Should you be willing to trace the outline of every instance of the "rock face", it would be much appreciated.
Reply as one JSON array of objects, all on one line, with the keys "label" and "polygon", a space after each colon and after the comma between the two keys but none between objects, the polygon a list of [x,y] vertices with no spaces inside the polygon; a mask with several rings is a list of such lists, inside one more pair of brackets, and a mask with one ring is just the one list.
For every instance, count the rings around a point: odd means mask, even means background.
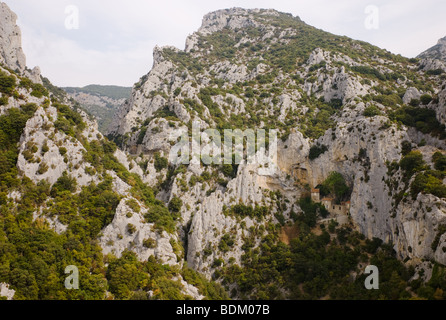
[{"label": "rock face", "polygon": [[3,297],[7,299],[8,300],[12,300],[15,294],[15,290],[10,289],[8,284],[2,283],[0,283],[0,297]]},{"label": "rock face", "polygon": [[[157,288],[154,292],[155,298],[165,293],[172,295],[172,287],[176,295],[194,299],[204,299],[206,292],[202,285],[214,285],[200,277],[198,288],[188,282],[195,274],[184,263],[184,249],[175,227],[175,219],[163,203],[155,198],[154,190],[141,180],[151,179],[151,184],[156,186],[156,170],[158,163],[144,163],[142,157],[134,157],[119,149],[99,132],[98,123],[64,92],[42,80],[38,66],[31,71],[25,67],[25,58],[21,49],[20,31],[15,24],[16,17],[5,4],[0,3],[0,74],[2,81],[0,91],[0,111],[1,121],[0,140],[14,139],[14,143],[1,145],[1,180],[0,205],[2,212],[14,217],[22,208],[20,203],[27,201],[26,227],[39,229],[49,237],[39,243],[49,242],[56,238],[62,240],[56,244],[63,255],[72,249],[63,246],[67,234],[78,239],[79,248],[88,243],[95,247],[94,252],[102,253],[76,262],[79,269],[90,263],[101,269],[95,276],[98,292],[103,292],[102,298],[119,297],[117,291],[106,292],[108,262],[104,265],[105,261],[115,261],[131,256],[133,264],[148,265],[162,271],[160,275],[149,274],[148,270],[138,270],[138,277],[150,279],[153,284],[143,283],[138,294],[144,295],[142,289]],[[37,299],[38,286],[34,276],[38,277],[40,270],[32,269],[26,270],[14,265],[19,254],[2,259],[3,279],[11,279],[10,284],[0,283],[0,297],[10,300],[16,296],[22,299],[31,296]],[[154,122],[149,130],[159,133],[160,142],[148,135],[142,139],[147,145],[146,149],[161,148],[170,141],[163,131],[174,130],[167,118],[157,126]],[[120,103],[125,101],[113,88],[110,99],[97,98],[94,102],[103,106],[111,102]],[[1,245],[25,245],[31,253],[36,247],[32,244],[13,242],[6,233],[1,236]],[[177,102],[170,111],[160,106],[164,113],[175,112],[187,119],[188,112]],[[8,276],[15,273],[28,275],[26,281],[16,281],[19,277]],[[52,272],[51,279],[58,282],[59,271]],[[5,176],[15,182],[6,187]],[[27,188],[40,190],[36,193],[28,192]],[[148,168],[153,171],[152,175],[145,174]],[[28,285],[34,288],[29,292],[25,292]],[[101,299],[101,293],[97,293],[95,299]],[[161,288],[156,287],[157,277]],[[155,99],[154,104],[163,102]],[[87,99],[86,95],[76,95]],[[56,270],[54,263],[50,269]],[[162,171],[167,175],[167,168]],[[79,222],[79,227],[72,227]]]},{"label": "rock face", "polygon": [[[316,188],[334,171],[340,172],[352,187],[350,217],[356,229],[370,238],[376,237],[393,244],[400,258],[415,261],[434,259],[445,264],[441,249],[443,236],[437,249],[430,248],[439,227],[444,223],[444,201],[432,195],[419,194],[416,198],[396,203],[397,194],[403,192],[402,187],[394,189],[391,185],[403,185],[401,172],[389,174],[389,164],[401,161],[401,142],[407,140],[413,145],[428,144],[420,150],[427,162],[435,150],[445,150],[444,141],[406,126],[398,126],[389,119],[390,108],[403,106],[420,99],[421,95],[438,93],[438,98],[428,106],[436,111],[438,121],[444,124],[444,87],[434,71],[429,76],[435,88],[433,92],[408,80],[405,71],[443,69],[443,62],[426,53],[419,64],[398,61],[356,42],[338,43],[337,47],[315,46],[302,55],[294,53],[308,43],[314,30],[297,18],[271,10],[248,10],[235,8],[207,13],[199,30],[187,38],[185,52],[173,47],[154,48],[154,67],[133,89],[132,98],[121,107],[108,133],[120,142],[124,149],[148,162],[143,175],[148,183],[164,181],[168,176],[167,169],[157,170],[155,155],[167,158],[180,151],[173,147],[182,133],[190,131],[191,120],[200,120],[202,130],[218,127],[261,128],[268,122],[270,127],[276,127],[282,136],[277,145],[277,156],[270,171],[258,163],[241,162],[233,176],[228,177],[213,168],[203,167],[198,160],[188,163],[164,183],[159,198],[167,203],[174,197],[182,198],[183,205],[181,212],[183,230],[179,232],[187,246],[187,261],[189,265],[210,277],[213,272],[213,262],[221,258],[226,264],[230,259],[239,264],[245,236],[268,222],[277,223],[277,212],[290,222],[290,213],[302,211],[296,202],[305,191],[305,185]],[[246,217],[241,219],[227,213],[235,204],[267,206],[270,213],[264,221],[257,221]],[[305,119],[322,116],[326,104],[335,109],[323,122],[332,122],[318,134],[308,130],[310,124]],[[390,77],[399,93],[394,103],[372,97],[390,95],[376,88],[387,87]],[[294,59],[289,65],[282,59],[279,64],[274,57],[281,49]],[[221,240],[230,237],[233,244],[228,252],[220,252]],[[309,155],[314,146],[325,146],[326,150],[313,160]],[[283,206],[277,206],[273,193],[279,193],[284,201]],[[213,175],[225,183],[220,184],[211,178],[207,181],[199,178]],[[215,147],[204,132],[200,139]],[[392,72],[395,67],[404,70],[400,77]],[[434,51],[442,53],[443,38]],[[376,107],[377,112],[369,116],[367,111]],[[328,34],[317,34],[337,42]],[[287,132],[280,128],[288,127]]]},{"label": "rock face", "polygon": [[21,46],[21,33],[20,29],[16,24],[17,17],[15,13],[10,10],[6,3],[0,2],[0,9],[0,62],[4,64],[12,70],[17,70],[21,73],[25,72],[26,64],[26,58]]},{"label": "rock face", "polygon": [[[125,202],[132,200],[138,202],[132,198],[124,198],[117,207],[115,216],[112,223],[103,230],[103,235],[99,240],[105,254],[112,253],[120,258],[123,251],[127,249],[135,252],[142,261],[147,260],[152,255],[164,264],[175,265],[178,263],[177,258],[170,243],[170,240],[176,241],[177,240],[174,236],[170,235],[166,232],[156,232],[153,224],[148,224],[144,222],[144,215],[148,210],[144,209],[140,212],[134,212]],[[150,245],[146,244],[149,240]]]},{"label": "rock face", "polygon": [[[45,182],[52,187],[65,176],[76,179],[74,194],[107,181],[115,203],[113,215],[101,229],[97,238],[104,254],[119,257],[132,250],[140,261],[147,261],[150,257],[179,271],[186,264],[211,279],[219,266],[242,265],[245,250],[260,250],[263,237],[274,234],[274,228],[293,222],[303,213],[298,201],[323,183],[332,172],[340,173],[350,188],[350,213],[341,217],[332,212],[327,218],[345,221],[368,238],[378,238],[392,244],[400,259],[423,269],[423,259],[446,264],[446,202],[440,193],[426,188],[421,191],[411,188],[418,174],[431,174],[435,168],[433,156],[437,151],[445,155],[446,144],[443,133],[446,116],[446,88],[441,73],[442,61],[428,57],[419,62],[399,57],[364,43],[326,33],[305,24],[298,18],[272,10],[248,10],[234,8],[205,15],[201,28],[187,39],[185,51],[172,47],[155,47],[153,69],[134,86],[130,99],[126,100],[116,114],[106,133],[121,149],[109,143],[99,131],[96,122],[65,100],[67,107],[56,102],[50,94],[39,97],[31,89],[18,85],[17,93],[0,106],[0,115],[11,108],[36,107],[26,124],[18,146],[17,168],[20,176],[29,178],[36,185]],[[57,214],[48,217],[47,202],[33,212],[33,220],[44,219],[59,234],[71,227],[62,223]],[[425,161],[409,178],[401,161],[409,151],[415,150]],[[172,272],[173,280],[181,284],[183,293],[196,299],[204,298],[196,288]],[[443,175],[438,172],[428,178],[444,188]],[[12,201],[24,197],[18,189],[7,195]],[[222,154],[229,156],[229,164],[217,161]],[[159,217],[159,221],[148,223],[150,217]],[[221,146],[221,141],[231,142],[231,146]],[[142,181],[154,188],[140,187]]]},{"label": "rock face", "polygon": [[419,55],[418,57],[424,59],[436,59],[446,63],[446,37],[440,39],[436,45],[430,48]]}]

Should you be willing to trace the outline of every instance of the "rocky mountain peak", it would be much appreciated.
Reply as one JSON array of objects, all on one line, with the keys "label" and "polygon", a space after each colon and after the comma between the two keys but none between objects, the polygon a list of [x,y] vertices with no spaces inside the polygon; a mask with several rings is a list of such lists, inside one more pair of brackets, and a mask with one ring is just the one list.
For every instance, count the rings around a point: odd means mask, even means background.
[{"label": "rocky mountain peak", "polygon": [[443,45],[446,46],[446,36],[444,37],[440,39],[439,39],[437,44],[439,45]]},{"label": "rocky mountain peak", "polygon": [[446,37],[442,37],[444,38],[439,39],[437,44],[434,46],[421,53],[418,57],[418,58],[429,59],[437,59],[446,62]]},{"label": "rocky mountain peak", "polygon": [[231,29],[238,29],[248,27],[258,26],[259,24],[258,19],[257,21],[256,16],[279,16],[282,14],[276,10],[270,9],[252,9],[234,8],[229,9],[219,10],[218,11],[212,12],[204,16],[203,20],[202,25],[198,32],[199,32],[205,35],[210,34],[223,29],[227,27]]},{"label": "rocky mountain peak", "polygon": [[26,67],[26,58],[21,45],[21,29],[16,25],[17,18],[16,14],[5,4],[7,3],[0,2],[0,9],[0,62],[5,64],[8,67],[14,70],[19,70],[22,74]]}]

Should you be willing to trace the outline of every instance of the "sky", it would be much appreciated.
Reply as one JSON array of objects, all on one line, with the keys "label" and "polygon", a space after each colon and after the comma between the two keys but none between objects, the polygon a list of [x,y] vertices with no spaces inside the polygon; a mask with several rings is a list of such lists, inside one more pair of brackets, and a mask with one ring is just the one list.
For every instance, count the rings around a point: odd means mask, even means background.
[{"label": "sky", "polygon": [[61,87],[70,86],[80,87],[91,84],[131,86],[152,69],[153,59],[152,55],[154,46],[172,45],[180,49],[184,49],[187,36],[198,30],[201,25],[202,17],[208,12],[232,7],[255,8],[271,8],[298,16],[306,23],[329,32],[368,42],[397,54],[412,58],[436,44],[439,39],[446,36],[446,1],[442,0],[249,0],[165,0],[161,1],[141,0],[3,0],[18,16],[18,24],[22,31],[22,41],[28,67],[40,66],[43,75],[56,85]]}]

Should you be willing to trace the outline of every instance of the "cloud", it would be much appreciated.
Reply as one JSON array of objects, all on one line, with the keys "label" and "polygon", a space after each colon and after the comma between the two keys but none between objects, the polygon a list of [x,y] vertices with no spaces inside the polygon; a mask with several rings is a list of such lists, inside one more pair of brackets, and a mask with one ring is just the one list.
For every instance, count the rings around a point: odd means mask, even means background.
[{"label": "cloud", "polygon": [[[391,2],[384,0],[341,0],[337,1],[321,0],[301,0],[297,1],[279,0],[221,0],[217,2],[201,0],[166,0],[162,1],[144,0],[109,1],[101,0],[3,0],[18,14],[22,31],[23,44],[29,67],[39,65],[45,75],[55,84],[61,86],[82,86],[92,83],[126,85],[130,86],[150,70],[152,63],[152,50],[155,45],[173,45],[183,50],[187,36],[199,28],[203,15],[214,10],[231,7],[260,8],[272,8],[297,15],[307,23],[323,30],[365,41],[406,56],[413,57],[436,43],[438,39],[446,35],[446,21],[442,15],[446,8],[446,3],[442,0],[395,0]],[[364,8],[369,5],[376,5],[380,11],[380,28],[376,30],[367,30],[364,26],[365,15]],[[66,30],[65,25],[66,15],[65,11],[66,5],[76,5],[79,9],[79,30]]]},{"label": "cloud", "polygon": [[33,30],[24,30],[32,36],[26,39],[23,44],[24,49],[28,56],[28,65],[32,66],[37,65],[41,66],[43,75],[59,86],[82,86],[88,84],[118,84],[128,86],[133,85],[145,73],[150,69],[152,49],[155,44],[150,42],[138,42],[126,50],[121,49],[102,51],[90,49],[86,49],[80,46],[78,42],[67,39],[53,34],[45,33],[39,33],[39,36],[33,36]]}]

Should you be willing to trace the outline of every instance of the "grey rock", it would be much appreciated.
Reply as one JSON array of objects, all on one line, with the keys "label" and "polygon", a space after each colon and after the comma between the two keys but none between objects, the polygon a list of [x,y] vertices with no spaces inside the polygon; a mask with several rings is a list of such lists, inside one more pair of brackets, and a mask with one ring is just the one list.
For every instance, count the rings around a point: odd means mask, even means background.
[{"label": "grey rock", "polygon": [[0,9],[0,62],[4,64],[12,70],[17,70],[21,73],[25,72],[26,64],[26,58],[24,52],[23,54],[21,39],[21,29],[16,25],[17,18],[16,14],[10,10],[6,3],[0,2]]}]

